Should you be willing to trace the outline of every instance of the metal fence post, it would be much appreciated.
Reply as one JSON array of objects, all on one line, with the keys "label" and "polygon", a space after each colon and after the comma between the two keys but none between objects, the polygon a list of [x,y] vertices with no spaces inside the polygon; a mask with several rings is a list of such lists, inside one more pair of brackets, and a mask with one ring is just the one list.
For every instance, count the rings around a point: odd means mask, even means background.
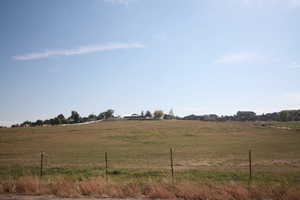
[{"label": "metal fence post", "polygon": [[44,176],[43,175],[43,162],[44,156],[44,152],[41,152],[40,155],[41,155],[40,162],[40,177]]},{"label": "metal fence post", "polygon": [[107,152],[105,152],[105,172],[106,182],[108,182],[108,161]]},{"label": "metal fence post", "polygon": [[170,163],[171,169],[172,183],[174,183],[174,172],[173,157],[173,150],[174,149],[170,148]]},{"label": "metal fence post", "polygon": [[252,151],[250,148],[249,153],[249,182],[252,181]]}]

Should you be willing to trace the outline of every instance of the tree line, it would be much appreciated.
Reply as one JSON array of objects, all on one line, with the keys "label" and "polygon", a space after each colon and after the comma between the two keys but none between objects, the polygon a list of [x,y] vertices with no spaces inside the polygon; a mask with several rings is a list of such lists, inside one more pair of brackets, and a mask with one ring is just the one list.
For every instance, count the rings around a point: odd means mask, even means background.
[{"label": "tree line", "polygon": [[[234,115],[223,115],[219,116],[215,114],[199,115],[194,115],[194,114],[182,117],[175,116],[173,110],[171,109],[168,114],[165,113],[161,110],[157,110],[152,113],[149,110],[144,113],[143,110],[140,115],[136,114],[131,114],[133,115],[123,117],[123,119],[132,120],[162,120],[160,119],[169,120],[175,119],[180,120],[190,120],[213,121],[284,121],[300,121],[300,110],[285,110],[278,112],[269,113],[258,115],[252,111],[239,111]],[[27,127],[42,126],[53,125],[72,124],[90,122],[100,120],[115,119],[114,110],[109,109],[103,112],[102,112],[97,115],[91,114],[86,117],[81,117],[77,111],[71,111],[71,115],[67,118],[62,114],[50,119],[42,120],[37,120],[34,122],[28,121],[18,124],[12,125],[12,127]]]},{"label": "tree line", "polygon": [[109,119],[114,117],[114,110],[110,109],[109,109],[106,111],[102,112],[97,115],[93,114],[91,114],[86,117],[81,117],[79,113],[76,111],[71,111],[71,113],[70,117],[64,118],[66,117],[62,114],[59,114],[59,115],[53,118],[44,120],[37,120],[34,122],[28,121],[28,120],[20,124],[16,124],[11,126],[14,127],[28,127],[41,126],[54,125],[71,124],[82,123],[100,120]]},{"label": "tree line", "polygon": [[290,121],[300,121],[300,110],[282,110],[284,111],[269,113],[258,115],[254,112],[250,111],[238,111],[235,115],[223,116],[219,116],[215,114],[203,115],[189,115],[182,118],[182,119],[187,120],[192,120],[213,121],[283,121],[281,122]]}]

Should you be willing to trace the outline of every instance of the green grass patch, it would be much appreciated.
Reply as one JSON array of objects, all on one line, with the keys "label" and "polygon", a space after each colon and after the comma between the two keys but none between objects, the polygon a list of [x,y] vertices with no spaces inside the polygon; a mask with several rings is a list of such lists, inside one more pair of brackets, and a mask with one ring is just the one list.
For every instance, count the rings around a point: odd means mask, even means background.
[{"label": "green grass patch", "polygon": [[[237,171],[215,171],[193,170],[183,170],[179,171],[175,171],[175,180],[199,182],[215,182],[224,183],[232,181],[248,183],[249,179],[249,175],[247,172]],[[109,179],[119,182],[125,182],[129,180],[137,180],[141,181],[150,179],[154,180],[171,179],[170,170],[160,170],[126,169],[114,169],[108,171]],[[101,167],[86,168],[70,167],[52,167],[54,168],[49,168],[43,171],[44,177],[48,177],[50,178],[63,176],[64,177],[75,180],[81,180],[93,177],[105,177],[105,169]],[[253,182],[270,183],[300,184],[300,173],[286,173],[258,172],[253,175]],[[17,180],[19,178],[25,176],[40,176],[40,169],[36,167],[26,167],[16,166],[10,169],[6,168],[0,168],[0,179],[4,180],[11,179]]]}]

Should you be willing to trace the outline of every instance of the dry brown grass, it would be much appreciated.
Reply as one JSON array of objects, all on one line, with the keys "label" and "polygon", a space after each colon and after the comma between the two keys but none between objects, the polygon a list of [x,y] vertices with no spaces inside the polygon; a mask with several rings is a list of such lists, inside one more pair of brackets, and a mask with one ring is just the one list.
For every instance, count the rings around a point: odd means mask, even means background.
[{"label": "dry brown grass", "polygon": [[38,178],[34,177],[21,177],[17,183],[16,181],[15,188],[16,192],[21,193],[35,194],[39,192],[40,186],[40,182]]},{"label": "dry brown grass", "polygon": [[78,183],[74,182],[70,180],[61,179],[63,180],[59,180],[56,182],[52,183],[49,185],[53,194],[60,197],[77,197],[81,196]]},{"label": "dry brown grass", "polygon": [[129,197],[139,197],[143,196],[143,189],[139,183],[134,183],[134,182],[132,183],[127,183],[122,186],[122,192],[124,196]]},{"label": "dry brown grass", "polygon": [[176,198],[176,195],[173,188],[166,182],[162,182],[160,183],[153,183],[148,185],[145,190],[145,195],[151,198],[155,198],[155,199],[159,198],[164,199],[172,199]]},{"label": "dry brown grass", "polygon": [[1,193],[16,193],[15,186],[15,184],[9,181],[7,182],[1,183],[0,189],[1,187]]},{"label": "dry brown grass", "polygon": [[300,198],[300,186],[296,186],[298,187],[295,187],[287,189],[286,193],[285,198],[291,200],[299,200]]},{"label": "dry brown grass", "polygon": [[16,181],[8,180],[10,181],[2,182],[0,185],[0,193],[12,193],[27,194],[32,195],[47,194],[51,194],[51,192],[48,187],[46,182],[41,182],[39,178],[37,177],[28,176],[26,177],[22,177],[20,178]]},{"label": "dry brown grass", "polygon": [[24,177],[13,181],[12,180],[6,181],[0,183],[0,193],[5,194],[16,194],[45,195],[52,194],[61,197],[77,197],[86,196],[101,197],[124,198],[133,197],[131,198],[145,197],[157,199],[175,199],[179,198],[189,200],[245,200],[252,199],[261,200],[265,199],[280,200],[300,200],[300,185],[294,185],[290,186],[286,185],[253,185],[250,187],[244,184],[232,182],[222,183],[197,183],[189,181],[183,181],[173,184],[166,180],[156,181],[137,182],[117,183],[107,183],[101,178],[95,178],[79,181],[73,181],[72,179],[58,178],[50,180],[40,179],[37,177]]},{"label": "dry brown grass", "polygon": [[28,167],[39,166],[40,157],[39,152],[43,150],[46,154],[47,168],[76,166],[80,167],[99,166],[106,166],[103,157],[104,152],[108,152],[109,164],[111,168],[127,168],[162,169],[169,168],[169,148],[174,147],[174,164],[177,169],[192,169],[199,168],[208,170],[212,168],[220,170],[244,169],[247,165],[249,147],[253,149],[253,162],[255,169],[263,171],[267,166],[269,171],[299,171],[300,163],[299,158],[300,150],[299,146],[300,140],[300,134],[294,130],[284,130],[258,126],[247,122],[207,122],[184,120],[126,121],[101,122],[93,124],[76,126],[64,126],[0,129],[0,137],[1,143],[0,147],[1,157],[0,167],[11,168],[17,165]]},{"label": "dry brown grass", "polygon": [[106,189],[106,185],[103,180],[98,178],[99,179],[92,179],[82,182],[79,183],[79,188],[81,192],[82,195],[86,195],[88,196],[92,195],[99,196],[104,196]]},{"label": "dry brown grass", "polygon": [[243,185],[234,183],[220,184],[197,184],[190,182],[183,182],[176,185],[176,191],[175,189],[176,196],[184,199],[195,200],[209,199],[220,200],[226,200],[235,199],[244,200],[249,199],[249,192],[247,188]]}]

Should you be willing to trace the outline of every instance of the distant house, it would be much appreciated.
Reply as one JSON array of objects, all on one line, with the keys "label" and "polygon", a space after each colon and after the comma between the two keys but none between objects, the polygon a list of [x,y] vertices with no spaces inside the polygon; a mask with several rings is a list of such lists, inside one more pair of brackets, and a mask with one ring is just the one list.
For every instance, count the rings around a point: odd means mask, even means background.
[{"label": "distant house", "polygon": [[203,117],[199,116],[193,114],[191,115],[186,116],[182,119],[187,120],[202,120],[202,118]]},{"label": "distant house", "polygon": [[76,123],[74,122],[76,121],[72,118],[70,117],[67,119],[70,124]]},{"label": "distant house", "polygon": [[121,119],[121,116],[119,115],[117,116],[113,116],[113,119],[117,120]]},{"label": "distant house", "polygon": [[168,120],[174,119],[174,116],[168,115],[170,114],[165,114],[163,117],[163,119]]},{"label": "distant house", "polygon": [[208,114],[210,115],[205,115],[203,116],[203,120],[208,121],[217,121],[218,119],[218,115],[214,114]]},{"label": "distant house", "polygon": [[137,114],[133,114],[130,116],[124,116],[124,119],[131,120],[141,120],[145,119],[145,117]]}]

